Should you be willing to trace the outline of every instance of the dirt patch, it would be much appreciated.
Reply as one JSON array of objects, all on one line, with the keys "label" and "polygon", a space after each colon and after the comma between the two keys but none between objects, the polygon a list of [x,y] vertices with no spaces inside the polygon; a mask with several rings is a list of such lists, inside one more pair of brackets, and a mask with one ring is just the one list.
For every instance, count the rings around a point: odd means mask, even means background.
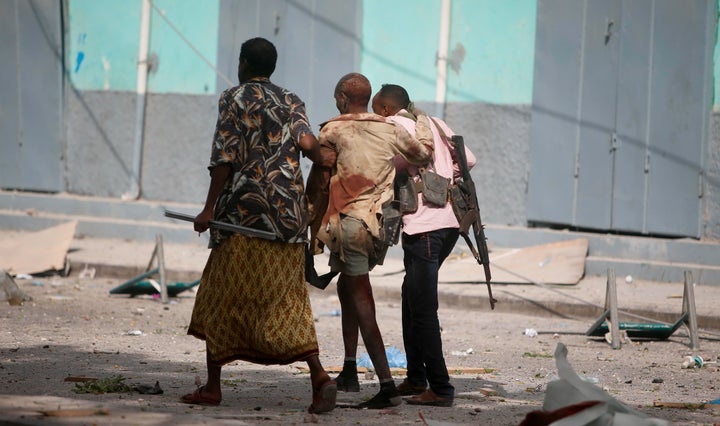
[{"label": "dirt patch", "polygon": [[[455,406],[448,408],[417,407],[405,404],[393,409],[378,411],[341,409],[311,418],[304,413],[310,401],[310,380],[301,363],[285,366],[262,366],[237,361],[223,368],[224,400],[219,407],[195,407],[181,404],[177,398],[195,388],[196,375],[205,378],[204,343],[186,334],[195,293],[186,291],[166,305],[150,297],[109,296],[108,291],[121,283],[117,279],[67,277],[17,281],[21,290],[34,299],[21,306],[0,305],[0,381],[4,384],[0,401],[0,421],[22,424],[296,424],[312,421],[327,424],[419,424],[421,418],[453,424],[517,425],[529,411],[541,408],[546,384],[557,376],[553,353],[558,342],[563,342],[569,349],[569,360],[577,373],[600,386],[616,399],[650,416],[666,419],[678,424],[716,424],[719,412],[704,402],[720,398],[720,377],[716,363],[720,349],[719,340],[701,339],[701,351],[689,351],[687,335],[679,332],[666,341],[627,342],[621,350],[612,350],[605,341],[590,339],[583,334],[591,323],[562,318],[535,317],[487,311],[471,311],[442,306],[440,314],[446,358],[456,390]],[[328,368],[341,365],[343,360],[338,301],[333,288],[311,292],[323,364]],[[136,390],[101,394],[74,392],[82,378],[108,379],[119,376],[131,387],[160,385],[163,394],[143,394]],[[378,300],[378,318],[386,345],[402,349],[399,300]],[[378,389],[377,380],[361,376],[361,393],[339,393],[339,402],[356,403],[372,396]],[[700,355],[706,363],[703,368],[685,369],[681,366],[687,355]],[[679,403],[668,407],[653,407],[656,401]]]}]

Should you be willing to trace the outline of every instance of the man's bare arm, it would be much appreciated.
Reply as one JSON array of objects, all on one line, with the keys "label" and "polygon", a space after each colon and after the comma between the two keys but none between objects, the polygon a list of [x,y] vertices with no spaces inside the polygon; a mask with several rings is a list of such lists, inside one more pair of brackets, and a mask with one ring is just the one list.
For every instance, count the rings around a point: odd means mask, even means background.
[{"label": "man's bare arm", "polygon": [[336,152],[328,147],[321,146],[316,138],[313,134],[306,134],[300,140],[299,144],[306,157],[310,159],[313,163],[325,168],[331,168],[334,166],[336,159]]},{"label": "man's bare arm", "polygon": [[232,166],[229,164],[222,164],[213,167],[210,171],[211,180],[208,191],[204,208],[196,217],[194,223],[194,229],[198,232],[203,232],[209,228],[209,221],[213,219],[214,213],[214,207],[217,200],[224,187],[224,186],[232,171]]},{"label": "man's bare arm", "polygon": [[434,150],[434,139],[432,131],[429,124],[428,116],[422,115],[418,117],[415,127],[415,136],[413,137],[402,125],[395,123],[399,150],[401,155],[410,163],[414,165],[422,165],[427,163],[432,157]]}]

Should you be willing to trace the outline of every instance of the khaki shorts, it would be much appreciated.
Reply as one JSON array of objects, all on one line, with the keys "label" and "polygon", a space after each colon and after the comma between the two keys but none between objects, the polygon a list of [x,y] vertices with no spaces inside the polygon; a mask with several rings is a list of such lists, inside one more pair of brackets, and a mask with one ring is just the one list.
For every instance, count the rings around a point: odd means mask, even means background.
[{"label": "khaki shorts", "polygon": [[343,216],[341,222],[343,237],[343,249],[344,261],[335,253],[331,253],[329,263],[332,271],[341,273],[351,276],[357,276],[366,274],[376,266],[383,263],[388,247],[372,237],[364,223],[360,220],[349,216]]}]

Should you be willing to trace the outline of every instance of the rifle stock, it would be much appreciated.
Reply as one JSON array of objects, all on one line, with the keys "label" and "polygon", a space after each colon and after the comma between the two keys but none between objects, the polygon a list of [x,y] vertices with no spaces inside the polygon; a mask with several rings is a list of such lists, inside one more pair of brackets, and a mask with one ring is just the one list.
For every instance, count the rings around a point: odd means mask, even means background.
[{"label": "rifle stock", "polygon": [[[490,282],[491,276],[489,256],[486,239],[480,213],[475,186],[468,168],[463,136],[455,135],[451,137],[456,153],[458,163],[462,177],[462,181],[456,181],[456,184],[467,200],[467,211],[462,219],[459,220],[460,233],[463,237],[470,248],[477,262],[483,266],[489,296],[489,300],[492,310],[497,301],[493,296]],[[475,245],[471,242],[470,233],[470,227],[475,240]]]}]

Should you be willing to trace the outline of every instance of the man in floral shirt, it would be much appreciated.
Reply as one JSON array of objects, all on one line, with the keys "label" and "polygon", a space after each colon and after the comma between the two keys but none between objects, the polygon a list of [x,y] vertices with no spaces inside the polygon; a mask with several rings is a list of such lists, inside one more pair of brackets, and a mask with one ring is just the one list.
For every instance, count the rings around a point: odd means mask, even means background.
[{"label": "man in floral shirt", "polygon": [[323,159],[318,143],[309,126],[303,102],[294,94],[270,82],[269,78],[275,68],[277,52],[268,40],[255,37],[242,45],[239,61],[239,85],[225,91],[220,97],[218,118],[209,167],[211,180],[204,208],[195,219],[195,231],[204,232],[212,219],[274,233],[274,241],[235,233],[229,234],[211,228],[211,250],[196,299],[188,334],[206,341],[208,378],[205,385],[181,399],[188,404],[218,405],[221,400],[221,367],[237,359],[264,364],[286,364],[303,360],[307,362],[311,372],[313,399],[307,411],[314,413],[330,411],[335,407],[336,385],[324,370],[318,358],[319,352],[313,317],[304,277],[305,248],[307,228],[307,214],[300,160],[301,151],[316,163],[322,161],[331,167],[335,159],[332,153]]}]

